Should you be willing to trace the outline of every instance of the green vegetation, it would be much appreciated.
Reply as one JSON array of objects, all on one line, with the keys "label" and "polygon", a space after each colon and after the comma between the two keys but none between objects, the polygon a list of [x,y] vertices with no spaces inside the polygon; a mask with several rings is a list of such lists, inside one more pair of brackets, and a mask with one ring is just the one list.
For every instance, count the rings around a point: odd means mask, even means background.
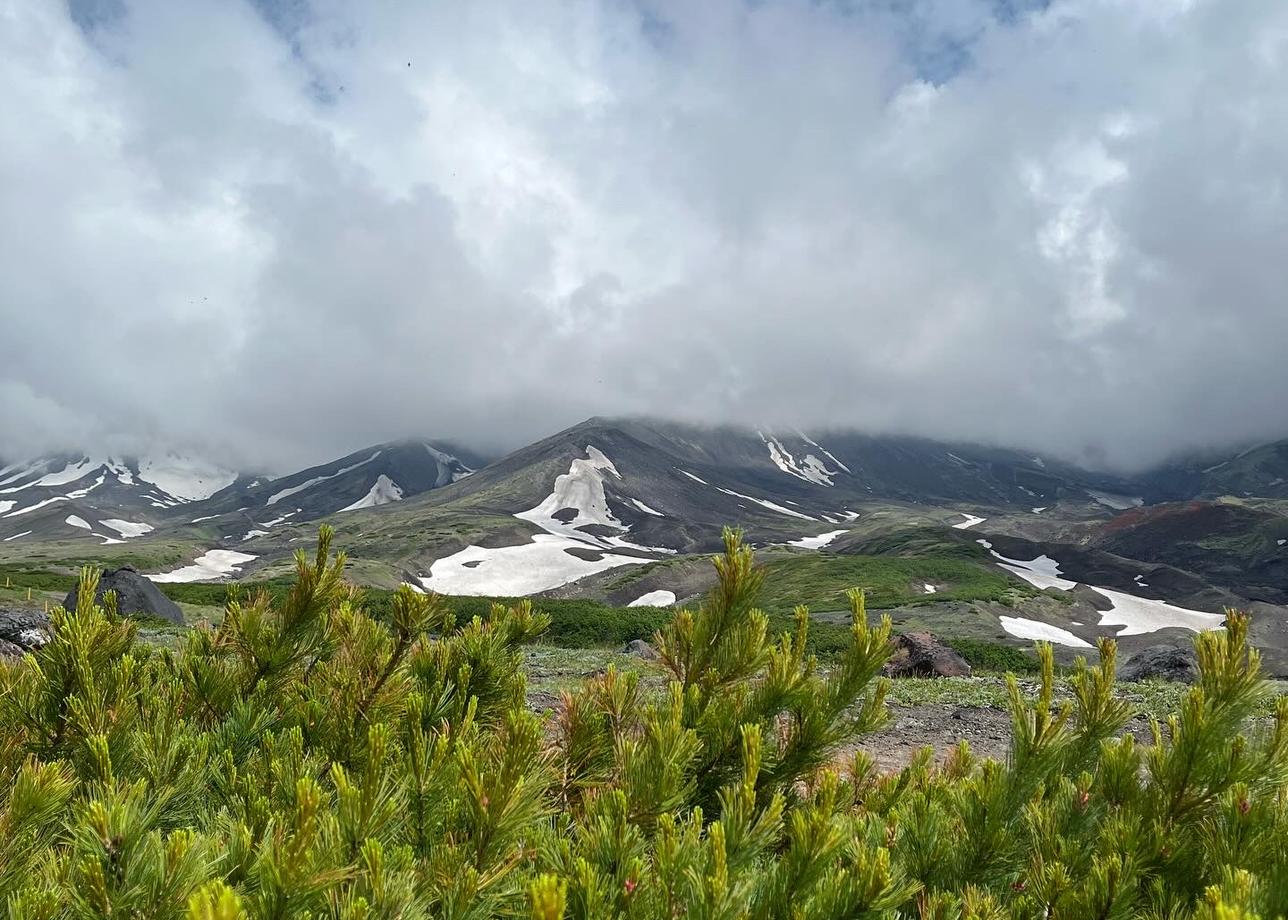
[{"label": "green vegetation", "polygon": [[940,767],[924,756],[899,773],[883,775],[853,742],[883,724],[888,684],[876,676],[889,651],[890,622],[869,626],[861,591],[851,592],[849,645],[827,670],[806,653],[810,619],[799,609],[790,631],[776,637],[756,604],[765,575],[731,533],[708,601],[664,624],[658,642],[665,688],[645,694],[640,675],[610,668],[569,691],[549,723],[524,710],[523,648],[548,627],[525,601],[458,624],[443,600],[402,589],[380,623],[360,610],[324,527],[315,559],[299,554],[295,584],[276,602],[268,591],[230,604],[218,627],[191,630],[173,651],[136,643],[137,624],[93,603],[96,574],[85,574],[77,611],[53,613],[54,639],[32,656],[0,670],[0,896],[10,917],[235,920],[239,918],[638,918],[836,918],[1180,918],[1239,920],[1285,916],[1288,902],[1288,700],[1278,699],[1262,732],[1270,696],[1240,613],[1196,639],[1201,675],[1148,747],[1121,733],[1133,710],[1114,685],[1114,645],[1103,641],[1100,662],[1057,682],[1050,646],[1039,646],[1040,674],[1026,687],[1011,677],[1004,688],[1014,727],[1006,763],[977,759],[964,745]]},{"label": "green vegetation", "polygon": [[1016,647],[999,643],[963,638],[947,638],[944,642],[954,649],[970,664],[973,671],[982,671],[1000,673],[1031,674],[1040,672],[1040,664],[1037,658]]},{"label": "green vegetation", "polygon": [[[993,601],[1011,604],[1037,593],[1034,589],[983,564],[960,558],[852,555],[844,554],[797,554],[767,561],[768,583],[764,604],[770,610],[790,610],[797,602],[817,611],[843,610],[847,608],[846,591],[856,586],[866,590],[869,605],[879,608],[949,601]],[[933,594],[926,594],[923,586],[928,583],[937,587]]]}]

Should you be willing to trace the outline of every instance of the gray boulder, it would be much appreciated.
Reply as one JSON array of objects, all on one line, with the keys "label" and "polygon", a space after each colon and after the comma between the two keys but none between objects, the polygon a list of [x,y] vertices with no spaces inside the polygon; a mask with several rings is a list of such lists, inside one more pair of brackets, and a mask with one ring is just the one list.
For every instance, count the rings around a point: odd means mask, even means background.
[{"label": "gray boulder", "polygon": [[884,667],[883,672],[886,676],[898,678],[905,677],[950,677],[971,676],[971,667],[961,655],[929,633],[919,632],[896,635],[893,640],[895,651]]},{"label": "gray boulder", "polygon": [[1144,648],[1132,655],[1118,670],[1118,679],[1124,681],[1139,681],[1149,679],[1158,679],[1192,684],[1198,680],[1198,665],[1194,650],[1188,646],[1155,645]]},{"label": "gray boulder", "polygon": [[46,616],[38,611],[20,609],[0,608],[0,642],[5,644],[0,646],[0,656],[11,656],[41,647],[51,640],[50,624]]},{"label": "gray boulder", "polygon": [[[106,591],[115,591],[118,614],[131,616],[145,615],[165,620],[177,625],[184,625],[185,621],[180,607],[168,598],[148,579],[140,574],[131,566],[125,566],[117,569],[105,571],[101,576],[96,593],[96,601],[101,604]],[[67,596],[63,603],[65,609],[74,610],[78,599],[79,584]]]},{"label": "gray boulder", "polygon": [[640,639],[635,639],[626,643],[622,650],[624,654],[648,660],[655,660],[659,658],[658,652],[648,643]]}]

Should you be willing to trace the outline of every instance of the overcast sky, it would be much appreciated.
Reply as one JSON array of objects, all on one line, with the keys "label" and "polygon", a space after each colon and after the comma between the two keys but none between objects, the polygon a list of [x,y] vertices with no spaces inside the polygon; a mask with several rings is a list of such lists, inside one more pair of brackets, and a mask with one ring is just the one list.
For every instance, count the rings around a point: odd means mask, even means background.
[{"label": "overcast sky", "polygon": [[203,451],[227,462],[283,468],[407,434],[455,437],[487,447],[513,447],[594,414],[640,414],[806,427],[850,426],[1017,444],[1096,463],[1143,464],[1189,448],[1288,435],[1288,9],[1284,0],[817,0],[356,2],[329,0],[0,0],[0,457],[60,446],[168,445]]}]

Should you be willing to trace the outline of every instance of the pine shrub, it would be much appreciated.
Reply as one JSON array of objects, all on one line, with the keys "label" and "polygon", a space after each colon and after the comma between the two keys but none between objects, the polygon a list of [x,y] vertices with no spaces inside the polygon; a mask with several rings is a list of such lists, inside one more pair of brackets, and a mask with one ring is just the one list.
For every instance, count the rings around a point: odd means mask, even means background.
[{"label": "pine shrub", "polygon": [[860,591],[849,594],[854,623],[846,649],[825,667],[806,651],[810,620],[804,607],[777,637],[756,604],[763,576],[735,533],[715,561],[718,585],[698,609],[678,611],[654,638],[669,680],[660,695],[612,668],[566,695],[548,720],[526,711],[521,646],[542,634],[548,621],[524,601],[457,623],[444,600],[402,588],[380,621],[367,616],[324,527],[313,559],[299,553],[290,591],[231,600],[219,626],[192,630],[174,652],[135,642],[135,623],[93,603],[96,572],[84,571],[78,609],[53,613],[53,641],[22,662],[0,670],[0,896],[11,918],[539,918],[1129,918],[1273,918],[1288,912],[1288,707],[1281,701],[1272,720],[1255,719],[1267,692],[1242,614],[1196,640],[1202,678],[1147,746],[1121,731],[1133,713],[1114,693],[1114,643],[1102,641],[1098,664],[1077,663],[1070,703],[1054,704],[1052,649],[1039,645],[1040,691],[1028,699],[1011,679],[1012,742],[1006,762],[977,759],[964,744],[940,766],[926,752],[898,774],[882,773],[853,743],[886,719],[880,667],[890,651],[890,621],[869,623]]}]

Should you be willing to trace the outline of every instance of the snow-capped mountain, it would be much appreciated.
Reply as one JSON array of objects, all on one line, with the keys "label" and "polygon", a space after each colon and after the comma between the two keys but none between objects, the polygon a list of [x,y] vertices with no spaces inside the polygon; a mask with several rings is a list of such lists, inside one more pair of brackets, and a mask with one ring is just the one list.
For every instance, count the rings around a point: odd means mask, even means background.
[{"label": "snow-capped mountain", "polygon": [[11,463],[0,468],[0,541],[11,542],[28,538],[97,538],[104,543],[140,537],[162,524],[171,509],[205,499],[236,482],[238,474],[190,457],[171,454],[139,458],[61,455]]},{"label": "snow-capped mountain", "polygon": [[482,463],[469,452],[424,440],[405,440],[371,446],[330,462],[282,476],[245,479],[203,501],[184,507],[184,522],[202,524],[243,540],[262,536],[283,523],[299,524],[323,517],[369,509],[397,502],[458,481],[472,474],[472,464]]}]

